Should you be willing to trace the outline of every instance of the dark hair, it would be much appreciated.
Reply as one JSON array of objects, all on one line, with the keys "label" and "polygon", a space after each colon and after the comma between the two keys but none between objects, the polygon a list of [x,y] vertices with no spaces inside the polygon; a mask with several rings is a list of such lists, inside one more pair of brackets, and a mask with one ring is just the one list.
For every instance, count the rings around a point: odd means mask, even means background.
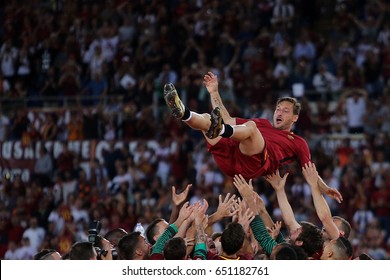
[{"label": "dark hair", "polygon": [[211,235],[211,239],[214,241],[219,237],[223,236],[222,235],[222,232],[215,232]]},{"label": "dark hair", "polygon": [[292,103],[293,105],[293,114],[295,115],[299,115],[301,110],[301,105],[296,98],[290,97],[282,97],[278,99],[276,105],[278,105],[282,102],[286,101]]},{"label": "dark hair", "polygon": [[69,253],[69,259],[72,260],[88,260],[94,257],[94,250],[93,243],[89,242],[77,242],[73,244],[71,249]]},{"label": "dark hair", "polygon": [[348,240],[351,230],[351,226],[349,222],[345,219],[339,216],[333,216],[333,220],[339,220],[341,223],[339,230],[343,231],[344,233],[343,237],[347,238]]},{"label": "dark hair", "polygon": [[242,225],[236,222],[231,222],[226,228],[223,232],[221,238],[221,243],[222,249],[226,254],[231,255],[237,253],[241,248],[244,242],[245,237],[245,233],[243,228]]},{"label": "dark hair", "polygon": [[308,256],[304,249],[302,247],[294,245],[292,245],[292,247],[295,251],[295,252],[297,255],[297,260],[307,260],[308,258]]},{"label": "dark hair", "polygon": [[117,247],[118,243],[121,238],[127,234],[127,231],[122,228],[116,228],[107,232],[104,236],[104,238],[108,240],[114,247]]},{"label": "dark hair", "polygon": [[180,237],[176,237],[171,239],[165,244],[163,252],[165,260],[182,260],[185,258],[186,254],[186,245],[184,239]]},{"label": "dark hair", "polygon": [[158,228],[157,224],[162,221],[166,221],[162,218],[156,218],[149,224],[145,231],[146,237],[148,241],[151,245],[154,245],[156,242],[153,237],[156,235]]},{"label": "dark hair", "polygon": [[275,254],[275,260],[297,260],[298,258],[297,254],[294,248],[293,249],[293,245],[286,243],[282,243],[280,248],[279,248]]},{"label": "dark hair", "polygon": [[302,231],[296,239],[298,241],[302,241],[303,243],[301,247],[302,247],[309,257],[311,257],[315,255],[316,254],[322,255],[323,245],[324,242],[322,236],[321,231],[318,227],[313,224],[309,222],[301,222],[302,230]]},{"label": "dark hair", "polygon": [[134,259],[134,255],[138,245],[139,240],[140,232],[131,232],[120,239],[118,243],[118,252],[120,259],[125,260],[132,260]]},{"label": "dark hair", "polygon": [[363,253],[358,256],[358,260],[373,260],[373,258],[368,255],[369,254]]},{"label": "dark hair", "polygon": [[344,237],[339,237],[340,238],[337,238],[334,247],[335,245],[337,249],[340,254],[340,258],[346,260],[351,259],[351,258],[353,254],[353,249],[351,244],[349,240]]},{"label": "dark hair", "polygon": [[42,250],[34,255],[33,259],[36,260],[44,260],[47,256],[52,254],[53,253],[57,251],[53,249],[42,249]]}]

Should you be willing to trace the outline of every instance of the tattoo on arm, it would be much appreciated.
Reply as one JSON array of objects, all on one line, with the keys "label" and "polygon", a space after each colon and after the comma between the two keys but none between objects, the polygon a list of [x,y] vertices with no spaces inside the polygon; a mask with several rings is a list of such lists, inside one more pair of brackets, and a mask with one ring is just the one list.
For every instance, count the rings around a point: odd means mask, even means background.
[{"label": "tattoo on arm", "polygon": [[196,227],[196,244],[203,243],[205,243],[206,239],[205,235],[204,230],[201,224],[197,224]]}]

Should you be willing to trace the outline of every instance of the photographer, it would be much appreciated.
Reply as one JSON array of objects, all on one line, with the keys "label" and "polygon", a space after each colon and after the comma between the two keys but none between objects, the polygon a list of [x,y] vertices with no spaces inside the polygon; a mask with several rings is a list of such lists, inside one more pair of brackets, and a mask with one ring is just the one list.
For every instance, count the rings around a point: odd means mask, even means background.
[{"label": "photographer", "polygon": [[99,235],[99,233],[101,229],[101,225],[100,221],[92,221],[90,225],[90,227],[88,231],[89,235],[88,236],[88,241],[93,244],[94,248],[96,251],[98,260],[116,260],[118,257],[117,251],[115,250],[113,245],[105,238]]}]

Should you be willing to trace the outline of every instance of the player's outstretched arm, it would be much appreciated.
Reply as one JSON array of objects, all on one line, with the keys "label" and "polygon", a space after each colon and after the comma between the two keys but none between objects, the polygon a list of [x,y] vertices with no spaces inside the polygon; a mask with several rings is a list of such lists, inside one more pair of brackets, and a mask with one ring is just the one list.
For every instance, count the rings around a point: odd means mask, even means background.
[{"label": "player's outstretched arm", "polygon": [[318,186],[318,173],[315,166],[313,162],[308,162],[310,163],[306,163],[302,169],[302,172],[311,189],[313,201],[317,214],[321,222],[331,238],[332,239],[337,239],[340,235],[338,228],[334,222],[332,216],[330,209],[320,190]]},{"label": "player's outstretched arm", "polygon": [[265,178],[271,185],[274,189],[276,193],[278,204],[281,211],[283,220],[286,226],[289,231],[293,231],[300,227],[300,224],[296,221],[293,210],[288,200],[285,190],[285,185],[288,174],[287,172],[282,178],[278,170],[273,174],[267,175]]},{"label": "player's outstretched arm", "polygon": [[229,113],[223,103],[218,90],[218,80],[217,76],[213,73],[212,72],[208,72],[204,77],[203,83],[208,91],[210,95],[211,102],[212,108],[219,107],[220,109],[221,115],[225,124],[234,125],[236,124],[235,118],[231,117]]}]

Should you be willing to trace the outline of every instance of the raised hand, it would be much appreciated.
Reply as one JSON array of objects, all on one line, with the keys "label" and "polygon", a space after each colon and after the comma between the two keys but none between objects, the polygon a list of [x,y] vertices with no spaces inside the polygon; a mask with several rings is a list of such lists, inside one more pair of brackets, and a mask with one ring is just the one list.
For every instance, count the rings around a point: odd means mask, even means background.
[{"label": "raised hand", "polygon": [[176,187],[174,186],[172,186],[172,201],[175,206],[179,206],[183,203],[184,203],[188,195],[189,191],[192,186],[192,184],[188,184],[184,191],[178,194],[176,194]]},{"label": "raised hand", "polygon": [[322,194],[324,194],[334,199],[340,204],[343,200],[341,193],[335,188],[331,188],[326,185],[320,178],[317,171],[314,163],[310,162],[306,163],[304,167],[302,168],[302,172],[306,180],[309,184],[311,186],[318,186]]},{"label": "raised hand", "polygon": [[332,198],[333,199],[334,199],[339,203],[341,203],[343,200],[341,193],[335,188],[327,188],[323,193]]},{"label": "raised hand", "polygon": [[251,197],[253,194],[253,190],[252,179],[249,180],[249,183],[247,183],[243,176],[240,174],[234,176],[233,181],[234,186],[235,186],[241,195],[244,199],[247,198]]},{"label": "raised hand", "polygon": [[198,203],[194,204],[194,208],[193,213],[194,211],[195,220],[197,220],[197,219],[201,221],[203,220],[204,216],[205,215],[208,208],[208,204],[207,200],[203,199],[203,203],[197,202]]},{"label": "raised hand", "polygon": [[274,189],[275,191],[279,191],[283,190],[286,182],[287,176],[290,174],[288,173],[284,173],[286,174],[282,177],[281,177],[278,169],[275,173],[265,176],[265,178],[271,185]]},{"label": "raised hand", "polygon": [[316,186],[318,183],[318,173],[316,169],[315,164],[311,162],[307,162],[302,168],[302,172],[305,178],[309,185],[314,186]]},{"label": "raised hand", "polygon": [[234,212],[232,211],[233,205],[234,207],[236,195],[232,195],[229,193],[228,192],[224,200],[222,200],[222,195],[219,195],[219,204],[216,213],[218,216],[219,217],[223,218],[232,216]]},{"label": "raised hand", "polygon": [[207,89],[210,94],[212,94],[218,91],[218,80],[217,76],[212,73],[213,72],[208,72],[204,77],[203,83]]},{"label": "raised hand", "polygon": [[241,224],[247,233],[250,227],[250,224],[254,218],[255,216],[253,212],[250,208],[247,208],[245,203],[243,202],[241,202],[237,213],[237,222]]},{"label": "raised hand", "polygon": [[180,226],[183,222],[185,220],[191,215],[194,209],[194,206],[189,204],[188,200],[187,202],[184,203],[184,204],[180,210],[179,215],[176,222],[175,223],[177,227],[181,227]]},{"label": "raised hand", "polygon": [[271,237],[272,237],[275,241],[278,235],[279,235],[282,224],[282,222],[280,221],[278,221],[270,228],[267,227],[267,230]]}]

